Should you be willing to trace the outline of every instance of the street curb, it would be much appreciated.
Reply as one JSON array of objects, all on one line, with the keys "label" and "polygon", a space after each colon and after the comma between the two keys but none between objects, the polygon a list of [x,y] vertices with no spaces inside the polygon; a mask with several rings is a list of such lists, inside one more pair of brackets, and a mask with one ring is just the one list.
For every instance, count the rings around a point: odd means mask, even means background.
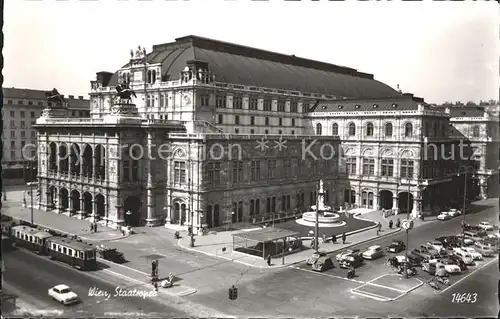
[{"label": "street curb", "polygon": [[[269,266],[262,266],[251,264],[237,260],[236,258],[231,258],[223,256],[219,256],[212,253],[206,252],[182,245],[182,238],[177,241],[178,246],[186,250],[204,254],[205,255],[230,261],[239,263],[247,266],[256,268],[261,269],[275,269],[289,267],[294,265],[305,261],[308,257],[295,262],[283,265]],[[351,245],[340,248],[326,252],[331,253],[345,249],[360,244],[362,244],[375,239],[384,237],[396,233],[402,229],[395,229],[394,231],[378,236],[370,238],[366,240],[355,243]],[[374,229],[378,226],[376,225],[359,229],[354,231],[346,234],[346,235],[350,235]],[[246,257],[248,255],[237,252],[232,252],[241,254]]]},{"label": "street curb", "polygon": [[[64,234],[74,236],[76,236],[81,239],[86,241],[95,242],[110,242],[115,241],[126,238],[131,236],[131,234],[130,233],[124,236],[118,237],[120,238],[106,239],[93,239],[86,237],[82,236],[55,228],[54,227],[36,223],[33,224],[37,227],[41,227],[58,232]],[[28,222],[29,224],[29,221],[20,218],[15,216],[8,215],[4,213],[2,213],[2,215],[9,216],[20,221]]]},{"label": "street curb", "polygon": [[[180,293],[176,294],[170,293],[168,292],[168,288],[163,288],[167,290],[158,290],[168,295],[178,297],[188,296],[197,292],[197,289],[191,287],[185,286],[186,290]],[[124,275],[118,272],[103,268],[100,269],[106,272],[111,273],[117,277],[131,281],[133,281],[147,285],[149,285],[149,283]],[[108,260],[102,259],[104,258],[97,257],[96,259],[105,264],[109,264],[120,267],[125,267],[142,274],[146,275],[146,273],[131,267],[121,265]]]}]

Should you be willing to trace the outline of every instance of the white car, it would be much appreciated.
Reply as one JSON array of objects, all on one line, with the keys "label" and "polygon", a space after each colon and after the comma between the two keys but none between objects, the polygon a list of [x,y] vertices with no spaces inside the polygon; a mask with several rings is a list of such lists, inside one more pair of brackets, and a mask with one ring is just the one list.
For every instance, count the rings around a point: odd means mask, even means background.
[{"label": "white car", "polygon": [[65,305],[73,304],[79,302],[80,300],[77,294],[71,290],[71,288],[66,285],[62,284],[60,284],[48,290],[48,295],[53,299]]},{"label": "white car", "polygon": [[482,254],[476,251],[474,248],[470,247],[460,247],[459,249],[463,250],[465,252],[470,254],[474,260],[482,260],[483,258]]},{"label": "white car", "polygon": [[442,221],[448,220],[452,218],[452,216],[451,216],[447,213],[445,212],[443,212],[437,216],[438,221],[439,220],[443,220]]},{"label": "white car", "polygon": [[362,257],[365,259],[371,259],[371,260],[379,258],[383,256],[383,250],[381,246],[376,245],[374,246],[370,246],[366,251],[362,253]]},{"label": "white car", "polygon": [[[464,241],[463,242],[466,245],[470,245],[474,244],[475,241],[469,238],[465,237]],[[459,240],[461,243],[462,241],[462,234],[457,234],[456,236]]]},{"label": "white car", "polygon": [[449,209],[451,210],[445,213],[449,214],[451,217],[455,217],[461,215],[461,211],[456,209]]},{"label": "white car", "polygon": [[467,265],[472,265],[474,264],[474,260],[471,254],[465,251],[460,248],[454,248],[453,250],[453,254],[461,258],[463,262]]},{"label": "white car", "polygon": [[444,267],[447,273],[454,274],[462,273],[461,272],[461,270],[459,266],[453,261],[449,259],[444,259],[446,260],[440,260],[440,264],[444,265]]},{"label": "white car", "polygon": [[441,252],[444,248],[443,244],[441,242],[437,241],[427,242],[427,246],[439,252]]},{"label": "white car", "polygon": [[482,228],[483,230],[490,231],[494,230],[493,225],[491,223],[483,221],[478,224],[478,227]]}]

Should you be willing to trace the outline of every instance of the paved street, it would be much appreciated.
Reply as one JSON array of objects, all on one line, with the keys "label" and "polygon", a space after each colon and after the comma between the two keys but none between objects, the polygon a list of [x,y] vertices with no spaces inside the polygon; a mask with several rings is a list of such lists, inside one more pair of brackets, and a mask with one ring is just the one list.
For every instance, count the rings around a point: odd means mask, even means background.
[{"label": "paved street", "polygon": [[[411,296],[403,296],[395,301],[385,302],[352,293],[350,289],[356,289],[370,281],[387,274],[393,275],[391,268],[383,265],[385,258],[368,262],[357,270],[358,277],[351,281],[345,278],[346,271],[337,268],[323,273],[314,273],[308,270],[290,268],[271,274],[267,274],[252,282],[239,284],[239,299],[235,301],[227,300],[227,289],[211,294],[198,294],[187,297],[191,300],[204,304],[209,304],[216,309],[228,309],[227,312],[234,315],[248,315],[255,314],[255,304],[259,304],[258,313],[264,315],[328,316],[334,313],[335,315],[384,316],[391,315],[398,316],[421,315],[426,312],[429,305],[429,312],[436,311],[439,300],[451,302],[449,295],[450,291],[472,292],[473,282],[482,287],[475,290],[482,296],[497,289],[497,282],[489,280],[483,273],[489,273],[496,262],[495,258],[486,259],[468,270],[460,277],[452,277],[451,281],[458,284],[443,293],[444,297],[437,295],[432,288],[424,285],[410,292]],[[456,218],[448,221],[423,224],[411,233],[409,247],[415,247],[439,236],[459,233],[461,218]],[[468,222],[473,224],[483,220],[498,223],[498,206],[483,206],[479,208],[476,204],[475,210],[480,212],[466,216]],[[473,306],[476,312],[469,310],[477,316],[497,314],[489,303],[490,299],[482,298]],[[399,232],[385,238],[356,246],[362,249],[375,244],[386,246],[393,240],[405,240],[405,233]],[[449,311],[462,311],[466,306],[461,308],[453,307],[443,308]],[[428,276],[420,270],[418,278],[424,281]],[[475,271],[476,272],[458,283],[459,278]],[[489,205],[497,205],[498,200],[489,200]]]},{"label": "paved street", "polygon": [[[155,315],[182,316],[186,314],[167,305],[163,302],[161,296],[147,298],[118,296],[107,299],[103,297],[89,296],[89,289],[94,288],[109,292],[114,296],[116,287],[132,291],[135,287],[139,290],[150,291],[152,287],[144,287],[124,282],[102,272],[80,272],[62,263],[51,261],[46,257],[42,257],[27,251],[20,249],[4,254],[5,270],[4,279],[6,286],[10,288],[29,304],[36,309],[48,311],[44,315],[51,314],[56,315],[63,311],[65,316],[79,316],[83,315],[94,316],[111,315],[121,313],[129,315]],[[71,306],[63,306],[54,301],[49,297],[47,292],[49,288],[61,283],[69,285],[81,297],[82,303]]]}]

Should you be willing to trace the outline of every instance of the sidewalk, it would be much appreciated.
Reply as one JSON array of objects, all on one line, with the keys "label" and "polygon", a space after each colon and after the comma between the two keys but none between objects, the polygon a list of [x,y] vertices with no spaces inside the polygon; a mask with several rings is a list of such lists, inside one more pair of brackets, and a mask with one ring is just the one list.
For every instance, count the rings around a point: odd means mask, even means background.
[{"label": "sidewalk", "polygon": [[[66,234],[75,235],[84,240],[92,242],[104,242],[122,239],[130,235],[121,236],[123,235],[118,231],[98,224],[97,233],[90,233],[90,221],[82,220],[53,212],[44,211],[33,208],[33,221],[35,225],[50,229]],[[30,222],[31,218],[30,197],[26,198],[28,207],[22,207],[23,196],[22,191],[8,191],[6,204],[2,208],[2,214],[12,217],[15,219],[23,220]]]},{"label": "sidewalk", "polygon": [[[233,240],[233,234],[243,232],[240,230],[237,231],[219,232],[214,235],[195,236],[195,240],[194,247],[190,247],[190,238],[185,231],[181,232],[182,238],[178,240],[178,244],[184,249],[195,252],[243,264],[247,266],[266,269],[286,267],[304,261],[311,256],[313,250],[309,249],[285,256],[284,264],[281,257],[272,258],[272,265],[268,267],[267,262],[264,258],[250,255],[232,250]],[[401,230],[394,228],[390,231],[388,227],[389,219],[383,218],[380,211],[364,211],[363,214],[358,213],[354,218],[370,220],[376,223],[380,222],[382,226],[382,230],[377,237],[376,226],[371,226],[364,229],[357,230],[350,233],[346,233],[347,237],[346,244],[342,244],[341,240],[336,243],[320,243],[320,250],[329,253],[336,251],[371,240],[375,238],[389,235]],[[310,240],[304,240],[303,245],[310,248]]]}]

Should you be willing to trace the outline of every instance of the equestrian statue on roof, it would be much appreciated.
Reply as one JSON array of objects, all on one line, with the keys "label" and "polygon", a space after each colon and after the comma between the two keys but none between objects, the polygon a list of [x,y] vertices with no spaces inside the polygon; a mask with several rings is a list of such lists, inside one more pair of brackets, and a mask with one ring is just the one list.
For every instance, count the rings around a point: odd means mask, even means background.
[{"label": "equestrian statue on roof", "polygon": [[132,99],[131,97],[137,98],[137,97],[134,91],[132,89],[131,90],[127,84],[119,84],[116,86],[117,96],[120,100],[128,100],[130,103]]},{"label": "equestrian statue on roof", "polygon": [[60,94],[56,88],[53,88],[51,91],[45,92],[45,96],[47,97],[48,102],[54,102],[56,106],[63,107],[67,106],[64,98],[63,95]]}]

